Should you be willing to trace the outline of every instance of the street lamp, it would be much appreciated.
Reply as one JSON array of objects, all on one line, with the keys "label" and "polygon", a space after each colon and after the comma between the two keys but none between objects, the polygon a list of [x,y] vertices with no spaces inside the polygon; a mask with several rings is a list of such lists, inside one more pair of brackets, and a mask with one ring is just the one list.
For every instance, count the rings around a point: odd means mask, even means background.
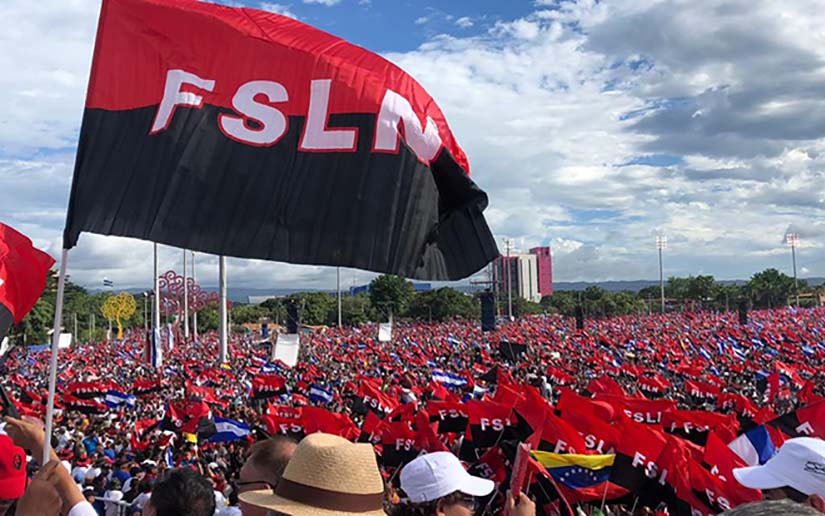
[{"label": "street lamp", "polygon": [[799,235],[796,233],[787,233],[785,236],[786,243],[790,246],[792,253],[793,272],[796,307],[799,308],[799,294],[796,263],[795,250],[799,243]]},{"label": "street lamp", "polygon": [[662,252],[667,246],[667,237],[663,235],[656,235],[656,246],[658,251],[659,265],[660,287],[661,307],[661,311],[664,315],[665,311],[665,296],[664,292],[663,269]]},{"label": "street lamp", "polygon": [[506,278],[508,297],[508,316],[510,321],[513,321],[512,300],[511,268],[510,251],[514,243],[513,239],[505,238],[503,239],[506,249]]}]

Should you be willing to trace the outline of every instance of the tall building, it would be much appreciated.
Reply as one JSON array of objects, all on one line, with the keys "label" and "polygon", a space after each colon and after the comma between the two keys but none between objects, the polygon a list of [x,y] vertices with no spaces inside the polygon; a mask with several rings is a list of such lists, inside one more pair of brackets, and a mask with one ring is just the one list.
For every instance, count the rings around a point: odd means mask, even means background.
[{"label": "tall building", "polygon": [[537,257],[538,285],[538,291],[542,297],[552,295],[553,291],[552,270],[552,256],[550,246],[532,248],[529,252]]},{"label": "tall building", "polygon": [[509,257],[503,256],[497,259],[493,265],[493,280],[497,290],[507,294],[508,288],[512,288],[512,294],[530,301],[537,302],[544,296],[552,294],[552,273],[551,252],[549,247],[539,247],[530,250],[529,254],[514,254]]}]

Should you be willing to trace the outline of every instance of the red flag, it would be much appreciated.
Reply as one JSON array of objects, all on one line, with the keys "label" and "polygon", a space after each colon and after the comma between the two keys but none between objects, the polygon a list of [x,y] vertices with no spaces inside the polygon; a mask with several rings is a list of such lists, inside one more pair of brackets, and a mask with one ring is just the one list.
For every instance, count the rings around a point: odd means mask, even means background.
[{"label": "red flag", "polygon": [[716,477],[725,487],[724,491],[728,500],[735,506],[744,503],[761,500],[762,496],[760,491],[746,488],[734,480],[732,472],[734,468],[746,467],[748,465],[720,439],[715,432],[710,432],[705,447],[702,461],[709,469],[710,473]]},{"label": "red flag", "polygon": [[399,402],[382,392],[371,382],[363,382],[360,386],[358,394],[365,406],[369,409],[375,411],[381,415],[391,412],[399,405]]},{"label": "red flag", "polygon": [[251,394],[253,399],[265,399],[275,397],[286,392],[285,387],[286,381],[283,377],[276,375],[261,375],[255,377],[252,382],[252,389]]},{"label": "red flag", "polygon": [[598,378],[594,378],[588,385],[586,390],[592,394],[609,394],[611,395],[625,397],[626,394],[620,384],[612,378],[608,376],[603,376]]},{"label": "red flag", "polygon": [[780,377],[778,372],[774,372],[767,377],[767,391],[765,394],[768,403],[772,403],[777,397],[779,392]]},{"label": "red flag", "polygon": [[34,306],[46,286],[47,274],[56,261],[49,255],[35,248],[30,239],[7,225],[0,223],[0,341],[4,337],[12,323],[19,324],[25,316]]}]

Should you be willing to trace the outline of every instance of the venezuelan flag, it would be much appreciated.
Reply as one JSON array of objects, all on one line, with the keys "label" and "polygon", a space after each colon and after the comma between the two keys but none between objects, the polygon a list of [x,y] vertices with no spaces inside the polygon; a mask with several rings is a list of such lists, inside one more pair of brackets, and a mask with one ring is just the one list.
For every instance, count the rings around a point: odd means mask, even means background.
[{"label": "venezuelan flag", "polygon": [[554,478],[558,482],[571,489],[578,490],[596,486],[609,480],[615,458],[615,454],[603,455],[559,454],[550,452],[538,451],[532,451],[532,455]]}]

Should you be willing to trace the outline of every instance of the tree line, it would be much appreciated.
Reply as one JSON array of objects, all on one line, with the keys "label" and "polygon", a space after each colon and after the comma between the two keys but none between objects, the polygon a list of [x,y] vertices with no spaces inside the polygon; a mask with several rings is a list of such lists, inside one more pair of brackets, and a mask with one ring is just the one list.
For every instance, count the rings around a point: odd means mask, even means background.
[{"label": "tree line", "polygon": [[[388,320],[392,313],[393,318],[437,322],[459,319],[479,319],[481,311],[480,292],[467,293],[448,287],[416,292],[410,282],[398,276],[382,275],[372,280],[366,293],[342,295],[341,312],[343,325],[351,325]],[[735,311],[743,300],[751,308],[773,308],[787,306],[796,293],[794,279],[775,269],[766,269],[740,284],[719,281],[708,275],[669,278],[664,285],[668,311]],[[518,317],[531,314],[552,313],[573,316],[579,304],[588,318],[653,313],[661,311],[659,285],[635,291],[609,291],[594,285],[579,291],[557,291],[536,303],[512,296],[513,316]],[[234,304],[230,310],[232,324],[256,323],[266,320],[276,324],[286,324],[288,304],[298,305],[302,324],[335,326],[338,319],[337,299],[334,294],[323,292],[304,292],[267,300],[259,305]],[[67,279],[65,289],[63,326],[65,332],[74,332],[76,318],[79,340],[105,339],[108,322],[100,310],[113,292],[91,293]],[[57,277],[55,272],[48,279],[46,290],[30,314],[12,330],[10,337],[18,343],[47,344],[47,333],[52,327],[55,302]],[[145,310],[150,311],[149,300],[141,294],[133,294],[136,311],[130,319],[122,322],[124,328],[143,327]],[[216,330],[219,324],[218,308],[215,304],[207,307],[197,315],[199,331]],[[825,294],[825,285],[812,286],[803,280],[798,282],[800,294]],[[496,301],[498,314],[508,314],[508,297],[502,293]],[[815,299],[802,297],[801,306],[816,305]]]}]

